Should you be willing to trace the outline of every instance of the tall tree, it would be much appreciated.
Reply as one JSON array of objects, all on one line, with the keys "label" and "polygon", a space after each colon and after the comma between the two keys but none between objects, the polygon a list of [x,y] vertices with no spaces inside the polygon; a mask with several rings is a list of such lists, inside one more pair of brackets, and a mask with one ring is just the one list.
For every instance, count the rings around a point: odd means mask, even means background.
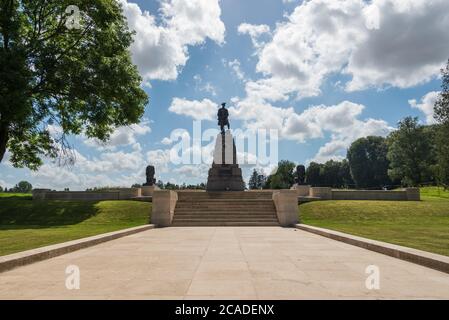
[{"label": "tall tree", "polygon": [[430,182],[433,178],[433,170],[435,162],[435,155],[433,151],[433,144],[429,130],[425,130],[425,126],[419,125],[418,118],[407,117],[399,122],[397,130],[391,133],[387,140],[389,145],[387,157],[390,162],[389,176],[393,180],[399,180],[403,186],[418,186],[424,182]]},{"label": "tall tree", "polygon": [[[142,80],[135,66],[131,62],[129,48],[132,42],[132,34],[128,28],[126,19],[117,0],[1,0],[0,5],[0,162],[3,158],[7,148],[11,152],[11,163],[17,167],[26,167],[36,170],[42,163],[41,156],[57,157],[61,151],[70,149],[67,143],[66,135],[83,133],[88,137],[106,141],[116,127],[137,123],[143,114],[148,98],[140,86]],[[60,125],[62,133],[56,139],[50,135],[49,125]]]},{"label": "tall tree", "polygon": [[16,184],[14,188],[13,187],[14,192],[23,193],[28,193],[32,191],[32,184],[27,181],[21,181],[17,184]]},{"label": "tall tree", "polygon": [[289,189],[294,183],[294,174],[295,164],[292,162],[287,160],[283,160],[279,162],[278,167],[275,173],[271,175],[267,178],[267,182],[266,184],[268,188],[275,189]]},{"label": "tall tree", "polygon": [[437,147],[438,167],[438,173],[440,182],[447,187],[449,187],[449,145],[448,141],[449,133],[449,60],[446,67],[446,68],[441,70],[442,76],[442,90],[435,104],[434,110],[435,112],[435,118],[439,124],[439,128],[436,140]]},{"label": "tall tree", "polygon": [[348,188],[354,186],[354,181],[351,175],[349,163],[347,159],[345,159],[340,163],[339,178],[342,184],[341,187]]},{"label": "tall tree", "polygon": [[331,160],[330,160],[326,162],[322,168],[322,174],[324,182],[324,185],[328,187],[338,188],[342,187],[343,183],[343,182],[340,178],[340,173],[341,163],[337,161]]},{"label": "tall tree", "polygon": [[249,180],[248,186],[250,190],[253,190],[258,189],[258,177],[259,175],[256,169],[254,169]]},{"label": "tall tree", "polygon": [[354,182],[358,188],[380,188],[390,183],[388,172],[389,162],[387,158],[388,147],[385,138],[373,136],[370,136],[365,138],[361,138],[353,142],[348,150],[347,157]]},{"label": "tall tree", "polygon": [[311,162],[307,168],[306,171],[306,184],[311,185],[316,187],[318,186],[322,186],[324,182],[323,180],[322,173],[323,168],[322,170],[323,165],[315,162]]}]

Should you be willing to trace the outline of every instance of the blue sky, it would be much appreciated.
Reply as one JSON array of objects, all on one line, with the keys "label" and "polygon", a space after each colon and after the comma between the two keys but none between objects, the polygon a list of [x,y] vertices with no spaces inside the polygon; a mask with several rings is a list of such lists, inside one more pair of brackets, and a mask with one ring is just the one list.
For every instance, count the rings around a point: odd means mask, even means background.
[{"label": "blue sky", "polygon": [[[133,0],[120,0],[131,29],[136,30],[136,43],[131,49],[133,59],[145,80],[144,88],[151,98],[141,123],[131,128],[119,128],[107,146],[81,136],[70,139],[76,149],[77,161],[73,167],[60,167],[47,158],[40,171],[32,172],[27,169],[14,169],[7,160],[0,164],[0,185],[10,187],[21,180],[28,180],[36,187],[78,190],[96,186],[124,186],[144,182],[144,169],[147,164],[156,165],[156,178],[177,183],[192,183],[205,182],[209,163],[198,165],[175,165],[170,162],[170,150],[175,144],[168,139],[174,129],[185,129],[191,137],[194,118],[201,119],[203,129],[216,128],[215,109],[220,102],[229,102],[232,128],[251,129],[277,129],[280,136],[278,158],[301,163],[344,158],[347,147],[353,139],[372,134],[385,135],[405,116],[418,116],[423,123],[432,123],[432,104],[440,88],[439,71],[449,57],[449,37],[446,32],[449,21],[449,5],[447,1],[375,0],[367,2],[360,0],[313,0],[304,2],[291,0],[194,0],[190,1],[170,0],[153,1]],[[268,174],[274,166],[259,166]],[[252,168],[246,165],[244,172],[247,179]],[[57,135],[58,127],[50,128]]]}]

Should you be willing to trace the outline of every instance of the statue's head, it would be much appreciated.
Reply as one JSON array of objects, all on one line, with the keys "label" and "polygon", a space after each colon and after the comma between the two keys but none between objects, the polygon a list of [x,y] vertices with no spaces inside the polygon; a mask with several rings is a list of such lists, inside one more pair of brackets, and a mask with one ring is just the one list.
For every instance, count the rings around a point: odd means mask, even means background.
[{"label": "statue's head", "polygon": [[227,103],[223,103],[221,104],[222,108],[225,108],[226,104]]}]

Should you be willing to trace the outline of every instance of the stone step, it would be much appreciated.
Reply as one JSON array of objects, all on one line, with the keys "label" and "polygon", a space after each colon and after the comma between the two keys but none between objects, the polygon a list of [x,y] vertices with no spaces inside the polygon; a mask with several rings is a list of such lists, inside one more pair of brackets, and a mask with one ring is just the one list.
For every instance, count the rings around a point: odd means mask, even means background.
[{"label": "stone step", "polygon": [[207,199],[202,200],[200,199],[189,200],[183,199],[185,200],[178,200],[177,203],[182,203],[191,204],[200,203],[221,204],[221,203],[226,204],[234,203],[239,204],[262,204],[273,203],[273,200],[267,199],[213,199],[215,200]]},{"label": "stone step", "polygon": [[259,226],[279,226],[271,192],[192,192],[186,191],[178,193],[178,199],[173,220],[173,226]]},{"label": "stone step", "polygon": [[260,218],[256,219],[252,218],[207,218],[199,217],[197,218],[177,218],[172,221],[177,222],[183,222],[187,221],[188,222],[193,222],[197,221],[202,222],[202,221],[207,222],[207,221],[216,222],[275,222],[279,221],[275,218]]},{"label": "stone step", "polygon": [[184,211],[182,212],[175,212],[175,217],[178,216],[192,215],[201,216],[209,215],[210,216],[238,216],[236,217],[243,216],[248,216],[258,218],[256,217],[271,216],[277,216],[275,211],[267,212],[248,212],[242,211],[230,212],[232,211],[227,212],[223,211],[224,212],[208,211]]},{"label": "stone step", "polygon": [[203,211],[230,211],[228,212],[237,211],[249,211],[258,212],[271,211],[275,211],[275,207],[249,207],[251,206],[245,207],[218,207],[214,206],[200,207],[201,206],[193,207],[178,207],[178,206],[174,209],[179,212],[184,211],[196,211],[194,210]]},{"label": "stone step", "polygon": [[207,221],[181,222],[176,222],[174,221],[172,225],[173,227],[198,226],[251,226],[261,226],[259,227],[268,226],[279,226],[279,222],[225,222]]},{"label": "stone step", "polygon": [[182,218],[183,219],[195,218],[214,219],[222,219],[220,218],[235,219],[243,218],[252,219],[259,219],[272,218],[277,219],[277,216],[274,214],[258,215],[236,214],[177,214],[175,218],[174,219]]},{"label": "stone step", "polygon": [[260,208],[254,207],[222,207],[213,206],[201,207],[200,206],[194,207],[183,207],[185,206],[179,207],[178,206],[175,208],[175,212],[178,211],[197,211],[195,210],[202,211],[218,211],[222,212],[223,211],[227,212],[240,211],[249,211],[254,212],[275,211],[275,207],[258,207]]},{"label": "stone step", "polygon": [[198,208],[194,209],[190,208],[181,208],[183,209],[176,208],[175,213],[179,213],[194,212],[202,213],[207,212],[223,214],[228,213],[234,213],[238,214],[242,213],[253,214],[269,214],[273,213],[277,212],[273,209],[253,210],[250,208],[244,208],[236,209],[232,210],[224,208],[223,209],[211,208]]},{"label": "stone step", "polygon": [[267,205],[263,206],[239,205],[209,205],[211,204],[205,205],[197,205],[193,206],[181,204],[177,204],[175,208],[176,209],[201,209],[201,208],[214,210],[215,209],[223,210],[228,209],[232,210],[245,209],[264,210],[268,209],[271,210],[275,210],[275,208],[274,204]]},{"label": "stone step", "polygon": [[261,199],[272,200],[272,192],[190,192],[186,192],[178,192],[178,200],[182,201],[186,199],[249,199],[247,200],[256,199]]}]

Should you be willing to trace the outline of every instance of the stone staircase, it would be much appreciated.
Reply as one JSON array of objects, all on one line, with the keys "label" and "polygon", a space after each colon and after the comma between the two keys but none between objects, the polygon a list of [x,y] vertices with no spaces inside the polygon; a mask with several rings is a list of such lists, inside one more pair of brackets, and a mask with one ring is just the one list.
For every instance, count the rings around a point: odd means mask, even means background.
[{"label": "stone staircase", "polygon": [[172,226],[279,226],[271,192],[200,192],[182,191],[178,193],[178,200],[175,209]]}]

